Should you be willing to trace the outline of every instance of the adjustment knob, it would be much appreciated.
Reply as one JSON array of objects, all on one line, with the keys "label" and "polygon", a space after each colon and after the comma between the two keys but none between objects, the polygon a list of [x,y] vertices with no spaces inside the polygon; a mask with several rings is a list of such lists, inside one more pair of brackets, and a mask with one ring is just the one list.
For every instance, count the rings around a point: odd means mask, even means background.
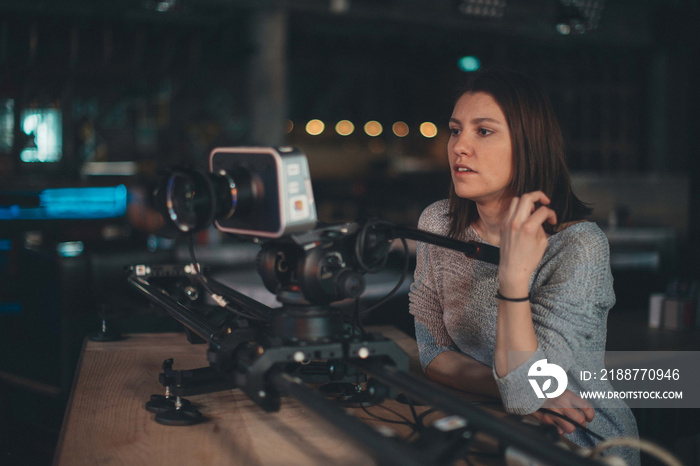
[{"label": "adjustment knob", "polygon": [[338,277],[336,283],[337,292],[341,296],[347,298],[357,298],[365,291],[365,280],[363,274],[349,270],[344,270]]}]

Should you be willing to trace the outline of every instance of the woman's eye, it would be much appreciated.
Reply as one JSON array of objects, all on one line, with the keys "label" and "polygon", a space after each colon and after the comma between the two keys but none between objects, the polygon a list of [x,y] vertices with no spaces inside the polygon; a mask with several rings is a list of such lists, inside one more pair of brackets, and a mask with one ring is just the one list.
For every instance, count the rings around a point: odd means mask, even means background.
[{"label": "woman's eye", "polygon": [[482,136],[486,136],[494,132],[485,128],[479,128],[477,131],[478,134]]},{"label": "woman's eye", "polygon": [[460,134],[461,130],[458,128],[456,128],[452,127],[454,128],[449,128],[451,135],[455,135],[456,136]]}]

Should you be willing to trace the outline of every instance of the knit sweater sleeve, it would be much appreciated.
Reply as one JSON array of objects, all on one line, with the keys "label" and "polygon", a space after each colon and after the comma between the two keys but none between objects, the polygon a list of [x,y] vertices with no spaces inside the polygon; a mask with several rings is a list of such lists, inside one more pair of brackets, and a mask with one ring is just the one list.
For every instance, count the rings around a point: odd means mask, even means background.
[{"label": "knit sweater sleeve", "polygon": [[[437,278],[438,258],[439,252],[436,247],[421,242],[417,244],[416,268],[409,295],[409,311],[414,317],[415,327],[421,366],[425,369],[432,360],[440,353],[455,349],[455,346],[447,331],[443,320],[442,303],[442,296],[443,290],[440,282]],[[439,202],[427,207],[419,219],[418,228],[440,234],[445,234],[443,226],[446,221]]]},{"label": "knit sweater sleeve", "polygon": [[575,364],[578,353],[600,345],[604,347],[607,313],[615,302],[610,267],[608,242],[602,231],[594,226],[590,228],[573,228],[577,231],[559,233],[562,237],[550,242],[555,244],[550,254],[546,254],[531,280],[531,307],[538,347],[535,353],[524,363],[504,377],[499,377],[494,373],[506,411],[518,414],[527,414],[538,410],[545,400],[537,397],[528,380],[528,371],[535,362],[544,359],[559,366],[571,376],[570,371]]}]

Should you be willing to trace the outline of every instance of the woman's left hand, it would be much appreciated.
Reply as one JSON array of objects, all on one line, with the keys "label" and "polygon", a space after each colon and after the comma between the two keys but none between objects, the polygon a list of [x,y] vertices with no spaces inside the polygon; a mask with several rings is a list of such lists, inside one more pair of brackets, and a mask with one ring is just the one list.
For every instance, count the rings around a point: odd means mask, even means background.
[{"label": "woman's left hand", "polygon": [[500,291],[507,296],[518,296],[527,294],[530,277],[542,258],[547,246],[547,235],[542,225],[547,222],[553,225],[557,223],[556,213],[548,207],[551,201],[542,191],[535,191],[513,198],[504,222],[501,228],[499,276]]},{"label": "woman's left hand", "polygon": [[[593,420],[596,414],[590,403],[580,397],[567,389],[563,394],[554,399],[547,399],[542,407],[566,417],[579,424],[585,427]],[[553,424],[557,429],[560,435],[566,433],[573,433],[576,429],[575,425],[558,416],[549,414],[543,411],[536,411],[533,415],[541,421],[549,424]]]}]

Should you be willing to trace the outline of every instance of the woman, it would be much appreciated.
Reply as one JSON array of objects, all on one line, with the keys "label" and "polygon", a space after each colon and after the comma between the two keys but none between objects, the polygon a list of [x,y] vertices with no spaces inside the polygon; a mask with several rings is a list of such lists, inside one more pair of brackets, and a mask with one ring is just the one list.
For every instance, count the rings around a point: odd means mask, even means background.
[{"label": "woman", "polygon": [[[410,311],[414,316],[421,363],[427,375],[436,381],[461,390],[499,397],[507,411],[518,414],[534,414],[583,447],[593,447],[595,439],[562,418],[539,410],[543,408],[565,416],[604,437],[637,436],[636,422],[630,410],[621,402],[613,408],[595,409],[573,392],[583,390],[610,390],[608,382],[595,381],[584,388],[575,377],[583,367],[604,367],[602,359],[605,348],[607,313],[614,303],[607,238],[595,224],[584,220],[591,210],[573,194],[565,162],[563,137],[546,94],[525,77],[513,72],[494,70],[478,73],[456,102],[449,124],[448,158],[453,180],[449,198],[429,206],[420,217],[419,228],[460,239],[483,242],[500,247],[500,262],[498,266],[468,259],[459,253],[419,243],[415,280],[410,295]],[[539,398],[528,379],[529,368],[543,359],[562,368],[568,375],[568,389],[556,398]],[[631,464],[639,463],[638,450],[622,449],[615,451]]]}]

